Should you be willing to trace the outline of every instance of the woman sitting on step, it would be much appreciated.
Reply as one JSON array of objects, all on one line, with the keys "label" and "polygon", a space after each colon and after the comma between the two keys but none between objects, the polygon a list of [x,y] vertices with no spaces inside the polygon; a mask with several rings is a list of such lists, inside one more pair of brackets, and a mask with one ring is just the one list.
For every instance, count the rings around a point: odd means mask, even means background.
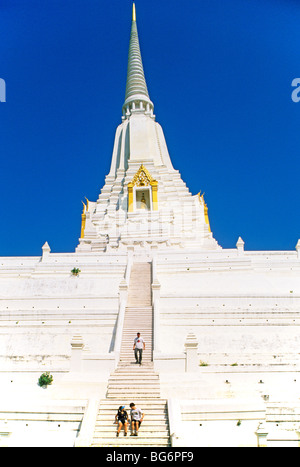
[{"label": "woman sitting on step", "polygon": [[125,406],[120,406],[117,413],[115,417],[115,423],[119,422],[118,423],[118,427],[116,435],[118,437],[121,430],[122,426],[124,426],[124,436],[127,436],[128,424],[128,415],[125,409]]}]

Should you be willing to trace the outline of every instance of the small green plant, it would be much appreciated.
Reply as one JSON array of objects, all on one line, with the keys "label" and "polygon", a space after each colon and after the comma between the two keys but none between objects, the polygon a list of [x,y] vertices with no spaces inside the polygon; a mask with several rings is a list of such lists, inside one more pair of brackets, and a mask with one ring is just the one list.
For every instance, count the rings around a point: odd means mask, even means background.
[{"label": "small green plant", "polygon": [[237,426],[240,426],[242,422],[240,421],[242,420],[238,420],[237,422]]},{"label": "small green plant", "polygon": [[82,271],[78,268],[75,268],[75,267],[71,270],[71,274],[75,276],[79,276],[79,273]]},{"label": "small green plant", "polygon": [[44,372],[40,377],[38,381],[38,385],[41,387],[44,387],[52,384],[53,380],[53,376],[49,373],[51,372]]},{"label": "small green plant", "polygon": [[208,363],[203,361],[200,361],[200,366],[206,367],[207,365],[208,367]]},{"label": "small green plant", "polygon": [[238,363],[234,362],[236,363],[234,363],[229,366],[235,367],[233,366],[238,366]]}]

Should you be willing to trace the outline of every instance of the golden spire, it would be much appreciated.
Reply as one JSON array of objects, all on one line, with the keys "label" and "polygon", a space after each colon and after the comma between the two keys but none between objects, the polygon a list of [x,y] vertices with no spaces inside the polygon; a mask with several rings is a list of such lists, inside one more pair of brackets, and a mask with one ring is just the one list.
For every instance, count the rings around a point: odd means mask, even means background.
[{"label": "golden spire", "polygon": [[132,21],[136,22],[136,13],[135,4],[133,1],[132,19]]}]

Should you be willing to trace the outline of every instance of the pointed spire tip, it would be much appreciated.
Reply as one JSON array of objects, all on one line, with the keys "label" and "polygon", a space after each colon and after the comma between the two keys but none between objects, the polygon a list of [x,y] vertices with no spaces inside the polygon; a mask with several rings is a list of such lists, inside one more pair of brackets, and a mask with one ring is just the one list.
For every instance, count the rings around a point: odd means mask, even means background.
[{"label": "pointed spire tip", "polygon": [[132,19],[133,20],[131,21],[136,22],[136,13],[135,4],[133,1]]}]

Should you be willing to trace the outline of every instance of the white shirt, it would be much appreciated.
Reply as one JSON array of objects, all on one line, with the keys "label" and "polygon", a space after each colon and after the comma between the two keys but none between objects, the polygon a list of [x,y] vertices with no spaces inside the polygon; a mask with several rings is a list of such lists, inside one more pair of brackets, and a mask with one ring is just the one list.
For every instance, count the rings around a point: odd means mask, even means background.
[{"label": "white shirt", "polygon": [[143,349],[144,342],[143,338],[139,337],[136,337],[134,340],[135,347],[138,349]]}]

